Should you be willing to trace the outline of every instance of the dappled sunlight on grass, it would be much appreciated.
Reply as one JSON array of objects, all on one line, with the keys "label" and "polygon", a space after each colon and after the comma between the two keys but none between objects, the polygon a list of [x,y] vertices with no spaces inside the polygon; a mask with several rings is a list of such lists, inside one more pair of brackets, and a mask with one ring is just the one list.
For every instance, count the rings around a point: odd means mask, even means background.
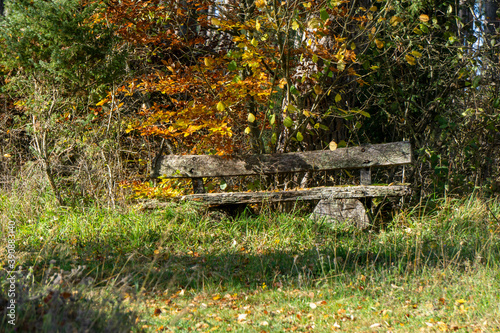
[{"label": "dappled sunlight on grass", "polygon": [[[114,291],[138,317],[135,330],[180,330],[289,331],[332,330],[363,331],[390,330],[394,331],[479,330],[488,331],[500,328],[498,303],[500,250],[500,226],[495,216],[500,212],[498,203],[472,199],[457,201],[443,201],[435,211],[426,212],[416,209],[398,214],[390,223],[373,230],[362,231],[350,226],[314,222],[301,212],[293,214],[269,213],[256,216],[248,214],[235,218],[219,213],[209,212],[192,205],[173,205],[158,211],[87,209],[52,209],[17,221],[19,264],[23,273],[31,267],[35,284],[42,288],[46,270],[70,271],[84,265],[84,276],[92,279],[93,287]],[[10,217],[3,215],[2,222]]]}]

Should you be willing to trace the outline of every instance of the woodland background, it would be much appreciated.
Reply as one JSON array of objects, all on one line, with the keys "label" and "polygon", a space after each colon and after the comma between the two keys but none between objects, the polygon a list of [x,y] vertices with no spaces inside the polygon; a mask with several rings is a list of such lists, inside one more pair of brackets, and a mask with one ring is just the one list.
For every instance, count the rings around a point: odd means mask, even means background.
[{"label": "woodland background", "polygon": [[[413,200],[470,193],[476,189],[489,196],[499,192],[500,103],[499,86],[500,9],[497,1],[369,0],[336,1],[262,0],[227,1],[131,0],[113,1],[62,0],[44,1],[17,0],[1,3],[0,32],[0,182],[5,190],[15,185],[50,189],[60,205],[98,204],[114,206],[134,197],[169,197],[190,188],[187,183],[162,180],[156,183],[147,178],[157,154],[244,154],[290,152],[407,140],[414,145],[415,166],[405,170],[404,181],[414,184]],[[296,179],[297,185],[319,185],[340,180],[355,181],[354,176],[344,173],[329,179],[323,174]],[[383,182],[402,181],[401,171],[380,175]],[[243,187],[263,187],[245,179]],[[213,180],[214,188],[225,188],[221,181]]]}]

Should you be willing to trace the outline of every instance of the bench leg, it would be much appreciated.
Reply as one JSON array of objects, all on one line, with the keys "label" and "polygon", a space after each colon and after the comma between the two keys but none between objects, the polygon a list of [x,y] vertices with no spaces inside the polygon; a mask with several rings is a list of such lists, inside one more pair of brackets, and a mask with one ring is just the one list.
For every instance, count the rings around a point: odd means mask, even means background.
[{"label": "bench leg", "polygon": [[353,224],[362,229],[368,228],[371,224],[365,208],[362,202],[357,199],[337,199],[333,200],[320,200],[311,215],[312,219],[335,223],[339,222],[342,223]]}]

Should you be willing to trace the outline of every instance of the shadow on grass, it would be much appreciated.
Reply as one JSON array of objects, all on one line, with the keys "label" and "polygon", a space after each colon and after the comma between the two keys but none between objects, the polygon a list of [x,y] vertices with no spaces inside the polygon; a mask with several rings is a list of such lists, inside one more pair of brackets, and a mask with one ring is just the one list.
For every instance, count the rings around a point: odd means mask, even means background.
[{"label": "shadow on grass", "polygon": [[111,294],[102,288],[93,288],[92,279],[88,278],[79,279],[83,270],[68,272],[60,270],[45,279],[40,283],[36,283],[30,273],[20,271],[11,273],[1,272],[0,279],[2,287],[0,291],[0,311],[2,332],[131,332],[135,324],[136,315],[125,307],[123,300],[119,296]]},{"label": "shadow on grass", "polygon": [[[377,233],[355,231],[318,234],[316,245],[299,250],[277,249],[247,250],[244,245],[228,244],[227,249],[220,249],[216,251],[204,251],[202,246],[187,248],[175,249],[175,244],[170,243],[166,248],[149,246],[125,254],[116,247],[120,240],[116,239],[101,240],[97,242],[89,241],[78,247],[78,256],[70,256],[75,251],[67,247],[56,247],[51,251],[41,252],[37,260],[37,269],[46,269],[50,261],[59,256],[58,264],[61,268],[68,269],[77,265],[88,265],[88,275],[103,283],[120,280],[125,281],[136,290],[156,291],[186,289],[200,290],[208,286],[234,288],[254,288],[265,284],[270,287],[313,287],[322,282],[335,281],[348,281],[360,274],[386,276],[398,276],[419,275],[423,270],[451,268],[456,271],[466,271],[474,265],[483,264],[498,265],[500,261],[500,241],[495,243],[484,239],[482,234],[470,237],[465,241],[458,239],[449,239],[445,241],[437,236],[406,235],[402,230],[395,239],[385,240]],[[160,234],[150,238],[159,243]],[[28,260],[24,265],[34,264]]]}]

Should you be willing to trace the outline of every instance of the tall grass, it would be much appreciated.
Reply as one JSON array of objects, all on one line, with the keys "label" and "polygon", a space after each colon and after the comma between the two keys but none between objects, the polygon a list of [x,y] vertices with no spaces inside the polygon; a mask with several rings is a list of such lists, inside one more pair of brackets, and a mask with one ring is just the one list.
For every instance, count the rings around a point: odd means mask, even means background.
[{"label": "tall grass", "polygon": [[[33,201],[27,202],[6,193],[0,196],[2,229],[10,219],[16,222],[19,281],[26,293],[26,323],[43,322],[47,327],[76,320],[78,327],[89,327],[77,320],[79,311],[95,319],[93,328],[106,329],[105,323],[125,323],[134,330],[153,330],[159,327],[169,330],[195,329],[200,313],[213,313],[212,305],[226,294],[236,308],[218,309],[228,317],[222,322],[205,321],[210,328],[225,329],[239,325],[237,312],[246,306],[277,311],[285,304],[292,310],[305,306],[303,295],[323,295],[325,316],[330,310],[338,314],[321,320],[316,315],[315,328],[336,329],[335,323],[348,330],[361,331],[372,325],[373,308],[392,314],[379,326],[394,330],[439,329],[438,322],[466,329],[499,329],[498,291],[500,286],[500,206],[496,200],[484,200],[475,196],[464,199],[448,199],[437,202],[433,211],[418,207],[401,212],[379,230],[362,231],[350,225],[314,222],[303,212],[285,214],[268,211],[258,215],[244,214],[236,218],[203,209],[195,205],[171,205],[156,211],[143,211],[133,206],[114,210],[94,207],[60,208],[46,204],[43,197],[32,197]],[[263,330],[278,331],[298,325],[307,331],[307,325],[288,321],[281,317],[262,314],[252,321],[275,322],[273,327],[266,326]],[[357,322],[339,315],[347,307],[356,310]],[[51,284],[49,278],[67,275],[68,284]],[[162,299],[173,306],[164,309],[155,302]],[[237,330],[252,331],[256,326],[240,326]],[[47,309],[41,312],[28,310],[41,305]],[[45,302],[49,295],[60,303]],[[200,307],[196,313],[191,311],[190,304]],[[69,301],[74,293],[82,296]],[[430,304],[441,310],[428,309]],[[98,306],[100,311],[88,312]],[[78,269],[80,275],[70,275]]]}]

